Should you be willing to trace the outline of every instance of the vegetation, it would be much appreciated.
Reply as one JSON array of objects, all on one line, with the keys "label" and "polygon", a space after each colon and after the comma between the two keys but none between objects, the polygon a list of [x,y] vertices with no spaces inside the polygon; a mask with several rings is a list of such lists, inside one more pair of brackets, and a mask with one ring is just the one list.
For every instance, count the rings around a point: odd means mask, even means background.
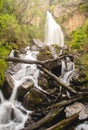
[{"label": "vegetation", "polygon": [[[59,3],[64,6],[70,2],[70,3],[75,0],[49,0],[49,5],[45,3],[48,1],[44,1],[34,0],[35,1],[29,0],[18,0],[18,2],[15,1],[17,0],[0,0],[0,85],[2,85],[4,78],[4,72],[7,66],[4,60],[5,57],[8,56],[12,48],[20,48],[27,45],[30,45],[30,41],[34,38],[38,38],[42,40],[44,40],[44,30],[45,16],[45,12],[48,8],[52,12],[54,11],[55,5]],[[87,49],[88,39],[88,22],[87,20],[85,24],[83,27],[79,28],[73,32],[72,33],[70,36],[70,39],[69,44],[72,50],[77,50],[80,54],[80,56],[82,52],[82,59],[81,61],[87,65],[88,65],[87,59],[88,59]],[[86,14],[87,14],[88,10],[88,5],[86,0],[84,0],[84,2],[79,5],[80,12]],[[68,19],[69,19],[70,15],[66,14],[68,15],[64,15],[57,18],[57,22],[61,24]],[[45,7],[46,4],[46,9]],[[38,22],[38,24],[36,23]],[[85,49],[85,53],[84,51]],[[38,21],[37,20],[38,18]]]},{"label": "vegetation", "polygon": [[71,36],[71,40],[70,45],[73,49],[83,50],[82,49],[84,50],[84,48],[82,48],[88,44],[88,20],[87,20],[84,26],[83,26],[72,32]]},{"label": "vegetation", "polygon": [[84,4],[81,4],[80,7],[80,12],[85,13],[87,13],[88,11],[88,3]]}]

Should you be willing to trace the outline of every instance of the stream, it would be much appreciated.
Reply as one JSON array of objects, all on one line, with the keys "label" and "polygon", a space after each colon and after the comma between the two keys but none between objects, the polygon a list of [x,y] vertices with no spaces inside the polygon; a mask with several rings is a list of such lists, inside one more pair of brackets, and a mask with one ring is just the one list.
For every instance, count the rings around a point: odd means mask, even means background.
[{"label": "stream", "polygon": [[[21,63],[23,64],[16,64],[16,67],[20,65],[20,68],[18,67],[19,68],[18,71],[12,74],[11,77],[13,80],[14,88],[13,86],[13,91],[9,99],[7,101],[4,97],[2,92],[0,90],[0,130],[19,130],[23,128],[27,120],[30,120],[30,116],[32,112],[33,111],[28,110],[27,111],[21,103],[22,102],[17,101],[17,99],[16,97],[18,88],[27,80],[30,79],[33,81],[35,87],[41,91],[46,93],[47,92],[38,85],[39,69],[37,69],[37,65],[33,64],[25,64]],[[57,24],[53,18],[52,14],[49,12],[47,12],[46,22],[45,29],[45,44],[47,44],[47,46],[51,46],[56,43],[56,44],[62,48],[64,47],[64,36],[62,31],[60,25]],[[62,64],[62,68],[61,75],[60,77],[63,82],[67,84],[70,84],[70,76],[73,72],[75,69],[75,65],[73,61],[68,57],[67,56],[65,60],[64,58],[61,62]],[[26,47],[25,49],[26,53],[24,54],[20,54],[20,58],[25,59],[36,60],[37,58],[38,51],[34,51],[30,50],[30,47]],[[83,124],[78,124],[80,125],[76,126],[76,130],[88,130],[88,122],[84,122]],[[13,49],[9,57],[14,57],[14,53]],[[70,99],[70,95],[68,91],[67,90],[67,94]],[[54,51],[53,55],[56,54]],[[56,58],[57,56],[53,57]]]}]

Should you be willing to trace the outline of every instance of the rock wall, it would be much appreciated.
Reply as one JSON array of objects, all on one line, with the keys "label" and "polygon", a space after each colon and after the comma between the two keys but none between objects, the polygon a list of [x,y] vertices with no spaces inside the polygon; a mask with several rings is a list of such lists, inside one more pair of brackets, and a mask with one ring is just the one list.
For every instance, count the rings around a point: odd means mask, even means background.
[{"label": "rock wall", "polygon": [[80,12],[79,5],[75,6],[77,5],[69,5],[64,7],[59,4],[55,6],[53,14],[55,15],[53,16],[57,18],[55,19],[62,19],[60,21],[60,25],[61,23],[67,34],[68,34],[75,30],[77,28],[82,26],[82,24],[83,26],[87,18],[85,14],[84,16],[84,14]]}]

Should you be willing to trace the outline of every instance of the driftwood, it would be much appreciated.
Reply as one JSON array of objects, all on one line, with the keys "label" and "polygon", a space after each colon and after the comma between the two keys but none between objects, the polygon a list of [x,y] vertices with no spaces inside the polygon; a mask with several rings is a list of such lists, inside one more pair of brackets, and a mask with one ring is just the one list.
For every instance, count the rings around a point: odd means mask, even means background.
[{"label": "driftwood", "polygon": [[78,114],[76,114],[72,115],[72,116],[61,121],[57,123],[51,127],[45,130],[57,130],[55,129],[59,130],[67,126],[73,122],[74,120],[78,118]]},{"label": "driftwood", "polygon": [[59,57],[54,59],[50,59],[43,61],[35,60],[31,60],[23,59],[15,57],[8,57],[7,56],[6,61],[10,61],[22,63],[31,64],[38,64],[44,66],[46,66],[44,65],[50,62],[59,61],[64,58],[68,56],[69,57],[71,57],[71,55],[63,55],[65,56],[61,56]]},{"label": "driftwood", "polygon": [[[59,84],[67,90],[75,94],[77,94],[77,92],[72,88],[63,82],[62,81],[62,80],[52,73],[50,72],[44,67],[39,66],[39,68],[49,75],[51,77],[56,80]],[[42,61],[35,60],[37,61],[30,60],[27,60],[18,58],[14,58],[10,57],[5,60],[10,61],[23,63],[30,64],[38,64],[43,66],[47,63],[52,61],[53,60]],[[57,60],[63,58],[63,55],[62,57],[54,59],[55,60]]]},{"label": "driftwood", "polygon": [[[60,120],[59,117],[59,115],[61,115],[67,105],[68,105],[83,98],[83,96],[86,94],[84,93],[88,94],[87,92],[83,93],[84,92],[78,92],[68,85],[66,84],[59,78],[47,69],[45,67],[47,63],[60,60],[61,59],[65,57],[63,56],[60,57],[55,59],[52,59],[44,61],[40,61],[26,60],[18,58],[12,58],[10,57],[5,60],[10,61],[23,63],[30,64],[37,64],[38,68],[48,75],[64,88],[70,92],[76,95],[76,96],[73,97],[68,100],[63,100],[59,102],[58,98],[56,102],[55,101],[51,99],[55,99],[57,97],[52,97],[53,95],[55,96],[57,95],[54,95],[55,89],[52,95],[52,92],[50,95],[50,93],[45,95],[47,99],[48,95],[50,100],[51,100],[50,105],[48,99],[46,103],[49,105],[44,106],[44,107],[42,110],[42,106],[38,109],[34,111],[33,115],[30,116],[36,116],[34,115],[40,114],[40,116],[41,118],[39,119],[37,115],[37,120],[30,123],[29,121],[27,125],[24,126],[26,127],[21,130],[34,130],[43,129],[43,127],[45,127],[44,130],[53,130],[57,129],[59,130],[60,128],[64,128],[70,124],[76,119],[78,118],[78,113],[74,115],[71,116],[71,117],[64,119],[63,118],[62,116]],[[56,120],[58,116],[58,121],[56,121],[56,124],[52,124],[53,120],[55,123],[55,118]],[[44,116],[43,113],[43,112],[44,110]],[[43,115],[42,117],[41,115]],[[65,118],[65,116],[63,117]],[[78,94],[80,95],[77,95]]]},{"label": "driftwood", "polygon": [[72,99],[66,100],[61,101],[52,105],[47,108],[47,110],[52,109],[50,108],[56,109],[54,108],[60,107],[58,108],[63,107],[69,105],[69,104],[79,100],[83,98],[83,96],[78,96],[80,97],[73,97]]},{"label": "driftwood", "polygon": [[[69,104],[79,100],[80,99],[84,97],[75,97],[74,99],[70,99],[68,100],[62,101],[59,103],[57,103],[51,106],[46,109],[45,108],[45,112],[47,110],[49,110],[48,114],[43,118],[42,119],[27,126],[26,128],[22,129],[23,130],[34,130],[45,125],[44,124],[46,125],[49,124],[54,120],[55,120],[56,117],[59,117],[59,113],[60,115],[61,113],[64,109],[65,106]],[[54,126],[52,126],[54,127],[58,126],[56,127],[60,128],[62,124],[64,128],[66,126],[68,125],[75,119],[78,117],[78,114],[75,115],[70,117],[62,121],[61,121]],[[52,128],[51,126],[50,128],[50,130],[54,130],[55,129],[51,129]],[[51,107],[51,111],[50,109]]]},{"label": "driftwood", "polygon": [[58,109],[53,110],[46,115],[45,117],[38,121],[32,124],[31,124],[27,127],[22,130],[33,130],[38,128],[44,125],[44,124],[48,124],[55,119],[55,117],[61,113],[61,110],[62,112],[64,108],[59,108],[61,109],[56,108]]},{"label": "driftwood", "polygon": [[76,90],[75,90],[62,81],[62,80],[52,73],[47,70],[46,68],[39,66],[39,68],[49,75],[51,77],[56,80],[59,84],[67,90],[75,94],[77,94]]}]

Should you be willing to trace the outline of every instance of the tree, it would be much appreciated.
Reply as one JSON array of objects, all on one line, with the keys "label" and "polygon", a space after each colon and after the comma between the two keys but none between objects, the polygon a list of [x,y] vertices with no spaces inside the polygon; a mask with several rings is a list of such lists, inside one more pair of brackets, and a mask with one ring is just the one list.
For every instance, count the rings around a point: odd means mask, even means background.
[{"label": "tree", "polygon": [[3,14],[1,15],[0,16],[0,37],[1,41],[5,42],[3,43],[11,42],[9,43],[15,42],[16,43],[19,37],[21,30],[20,26],[17,21],[15,17],[12,15],[7,14]]}]

